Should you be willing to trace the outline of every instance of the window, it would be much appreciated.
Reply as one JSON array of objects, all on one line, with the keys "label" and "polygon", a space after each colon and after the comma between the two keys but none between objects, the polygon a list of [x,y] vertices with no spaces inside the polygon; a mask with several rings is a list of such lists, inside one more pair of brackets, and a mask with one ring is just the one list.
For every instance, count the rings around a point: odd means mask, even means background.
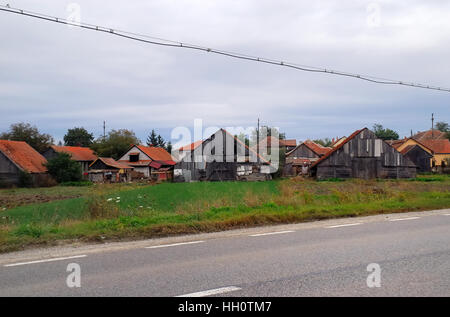
[{"label": "window", "polygon": [[135,162],[139,161],[139,154],[133,153],[134,154],[130,154],[129,157],[129,161],[131,162]]}]

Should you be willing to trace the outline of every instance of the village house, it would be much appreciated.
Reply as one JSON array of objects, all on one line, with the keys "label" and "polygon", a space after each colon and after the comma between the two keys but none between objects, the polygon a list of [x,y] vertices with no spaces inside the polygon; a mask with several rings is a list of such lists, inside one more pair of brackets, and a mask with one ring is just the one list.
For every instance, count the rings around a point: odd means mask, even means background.
[{"label": "village house", "polygon": [[48,160],[54,158],[60,153],[66,153],[70,155],[72,160],[76,161],[80,164],[82,175],[86,176],[89,169],[89,165],[93,163],[98,157],[94,154],[94,151],[89,148],[85,147],[67,146],[57,146],[53,145],[41,154]]},{"label": "village house", "polygon": [[393,147],[386,142],[378,138],[373,132],[366,128],[356,131],[343,142],[316,161],[311,167],[311,175],[318,179],[341,178],[361,178],[365,179],[380,178],[412,178],[416,177],[416,166],[412,161],[405,157]]},{"label": "village house", "polygon": [[150,178],[154,180],[168,180],[172,178],[174,164],[176,164],[173,157],[164,148],[139,145],[132,145],[129,149],[118,161],[134,168],[134,171],[140,173],[143,178]]},{"label": "village house", "polygon": [[291,152],[286,153],[286,161],[283,174],[289,176],[287,175],[295,176],[300,174],[307,175],[309,171],[311,164],[318,160],[327,153],[332,150],[331,148],[323,146],[312,141],[308,140],[297,145]]},{"label": "village house", "polygon": [[89,167],[89,180],[93,182],[108,183],[128,182],[131,181],[131,172],[134,168],[123,163],[115,161],[113,158],[106,158],[100,157],[92,163]]},{"label": "village house", "polygon": [[47,168],[43,165],[47,163],[46,159],[29,145],[27,143],[20,141],[16,141],[0,140],[0,185],[5,186],[18,185],[23,174],[26,173],[30,175],[32,184],[36,186],[42,185],[50,179],[50,177],[47,173]]},{"label": "village house", "polygon": [[[406,148],[413,145],[416,145],[420,147],[426,152],[431,155],[431,158],[424,154],[417,158],[419,160],[425,160],[426,156],[428,158],[428,162],[430,169],[425,169],[425,171],[430,171],[443,172],[448,166],[448,160],[450,160],[450,141],[445,138],[434,139],[423,137],[419,140],[414,138],[407,138],[399,140],[390,141],[390,144],[400,152],[405,151]],[[431,132],[424,134],[426,136],[430,136]],[[434,131],[437,136],[442,135],[437,133],[438,131]],[[418,162],[415,162],[417,166]]]},{"label": "village house", "polygon": [[175,167],[174,174],[174,180],[179,182],[202,181],[220,181],[243,180],[266,180],[271,179],[271,173],[275,172],[276,167],[242,142],[224,129],[220,129],[208,138],[202,141],[198,141],[183,147],[176,151],[182,153],[175,156],[179,158]]}]

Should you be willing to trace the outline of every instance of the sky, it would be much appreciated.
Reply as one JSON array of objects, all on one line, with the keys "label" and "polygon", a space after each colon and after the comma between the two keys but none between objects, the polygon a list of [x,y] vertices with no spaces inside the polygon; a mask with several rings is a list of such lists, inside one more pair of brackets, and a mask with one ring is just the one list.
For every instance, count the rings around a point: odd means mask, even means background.
[{"label": "sky", "polygon": [[[6,131],[12,123],[27,122],[37,126],[41,132],[50,133],[58,142],[70,127],[84,127],[97,137],[102,135],[104,119],[107,129],[132,129],[144,143],[152,128],[170,141],[172,130],[177,127],[193,128],[195,119],[201,119],[204,127],[254,127],[259,117],[262,125],[276,126],[290,138],[299,140],[348,136],[355,130],[378,123],[395,130],[402,136],[431,128],[431,113],[435,114],[436,121],[450,121],[450,93],[391,85],[379,85],[345,77],[304,72],[276,66],[239,60],[203,52],[149,45],[102,33],[78,29],[0,11],[0,132]],[[450,87],[450,40],[449,1],[398,0],[394,1],[336,0],[321,1],[255,0],[154,0],[115,1],[7,0],[0,4],[68,19],[79,13],[82,22],[199,45],[313,66],[406,81]]]}]

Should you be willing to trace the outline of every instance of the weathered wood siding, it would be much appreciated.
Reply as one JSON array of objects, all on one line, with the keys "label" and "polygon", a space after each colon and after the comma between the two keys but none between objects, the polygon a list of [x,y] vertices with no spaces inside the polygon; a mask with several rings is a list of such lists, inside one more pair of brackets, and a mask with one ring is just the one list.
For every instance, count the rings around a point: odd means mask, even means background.
[{"label": "weathered wood siding", "polygon": [[7,186],[11,185],[16,184],[19,182],[20,169],[8,158],[1,152],[0,153],[0,185],[3,186]]},{"label": "weathered wood siding", "polygon": [[289,153],[290,154],[286,156],[287,160],[288,158],[292,159],[299,158],[303,158],[314,159],[314,158],[318,159],[320,157],[308,147],[304,144],[301,144],[293,151]]},{"label": "weathered wood siding", "polygon": [[352,139],[350,140],[315,167],[316,171],[316,176],[318,179],[337,178],[362,178],[366,179],[377,178],[411,178],[416,176],[416,165],[388,144],[382,140],[377,138],[374,133],[367,129],[364,129]]},{"label": "weathered wood siding", "polygon": [[431,166],[430,162],[433,156],[419,146],[417,145],[410,150],[405,154],[405,157],[409,159],[417,166],[418,170],[418,172],[422,173],[425,172],[431,172]]}]

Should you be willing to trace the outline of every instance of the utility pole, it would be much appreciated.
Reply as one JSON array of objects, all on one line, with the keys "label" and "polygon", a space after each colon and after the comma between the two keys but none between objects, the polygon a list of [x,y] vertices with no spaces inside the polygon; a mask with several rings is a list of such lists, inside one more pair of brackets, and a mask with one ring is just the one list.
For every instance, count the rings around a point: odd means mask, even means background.
[{"label": "utility pole", "polygon": [[106,138],[106,121],[103,121],[103,140],[107,139]]},{"label": "utility pole", "polygon": [[432,124],[432,138],[434,138],[434,113],[432,113],[432,120],[431,118]]},{"label": "utility pole", "polygon": [[258,117],[257,130],[257,163],[259,163],[259,140],[260,124],[260,120]]}]

